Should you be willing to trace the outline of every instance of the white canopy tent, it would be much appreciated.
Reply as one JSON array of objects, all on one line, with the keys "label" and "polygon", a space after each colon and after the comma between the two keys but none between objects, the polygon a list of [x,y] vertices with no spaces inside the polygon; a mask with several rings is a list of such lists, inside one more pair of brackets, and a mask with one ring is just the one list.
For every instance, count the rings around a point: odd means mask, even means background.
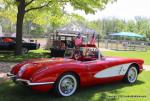
[{"label": "white canopy tent", "polygon": [[96,33],[96,31],[87,27],[81,23],[77,22],[71,22],[71,23],[64,26],[56,30],[57,33],[72,34],[79,34],[77,33],[86,34],[91,34]]}]

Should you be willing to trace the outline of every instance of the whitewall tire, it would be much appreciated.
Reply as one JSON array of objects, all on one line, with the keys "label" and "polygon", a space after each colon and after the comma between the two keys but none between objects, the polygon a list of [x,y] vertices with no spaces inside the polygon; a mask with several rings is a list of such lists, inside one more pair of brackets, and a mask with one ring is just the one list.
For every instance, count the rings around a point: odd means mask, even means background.
[{"label": "whitewall tire", "polygon": [[136,67],[131,65],[128,70],[126,74],[124,79],[125,79],[126,82],[132,84],[136,82],[138,75],[138,71]]},{"label": "whitewall tire", "polygon": [[57,81],[55,85],[55,91],[57,95],[66,97],[69,96],[73,95],[76,91],[78,86],[78,82],[77,78],[74,74],[70,73],[65,73],[67,74],[63,74]]}]

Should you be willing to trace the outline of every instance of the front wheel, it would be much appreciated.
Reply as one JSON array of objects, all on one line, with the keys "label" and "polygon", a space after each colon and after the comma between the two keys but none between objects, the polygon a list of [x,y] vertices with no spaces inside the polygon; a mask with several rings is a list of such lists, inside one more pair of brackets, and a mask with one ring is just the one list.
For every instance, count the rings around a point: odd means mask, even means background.
[{"label": "front wheel", "polygon": [[62,96],[70,96],[74,94],[77,89],[78,85],[78,81],[75,75],[71,73],[67,73],[63,75],[57,80],[57,81],[55,85],[55,89],[54,89],[57,95]]},{"label": "front wheel", "polygon": [[128,83],[132,84],[136,82],[138,74],[137,68],[136,67],[131,65],[131,68],[130,66],[125,76],[124,80]]}]

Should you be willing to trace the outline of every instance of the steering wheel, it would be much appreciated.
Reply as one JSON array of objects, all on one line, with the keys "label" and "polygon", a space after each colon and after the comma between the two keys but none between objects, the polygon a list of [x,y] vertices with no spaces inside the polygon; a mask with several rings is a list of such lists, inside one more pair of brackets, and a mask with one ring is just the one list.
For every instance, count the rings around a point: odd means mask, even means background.
[{"label": "steering wheel", "polygon": [[95,56],[95,55],[92,49],[88,49],[86,53],[87,56]]},{"label": "steering wheel", "polygon": [[75,51],[74,57],[76,61],[77,60],[81,59],[82,55],[81,57],[81,52],[79,51]]}]

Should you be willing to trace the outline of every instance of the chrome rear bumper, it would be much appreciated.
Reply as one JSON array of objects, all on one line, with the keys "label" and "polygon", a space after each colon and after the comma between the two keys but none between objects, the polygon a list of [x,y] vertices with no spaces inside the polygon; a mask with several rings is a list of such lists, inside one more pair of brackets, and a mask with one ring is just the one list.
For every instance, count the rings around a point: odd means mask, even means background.
[{"label": "chrome rear bumper", "polygon": [[7,76],[12,79],[13,79],[14,82],[14,79],[17,84],[17,82],[20,83],[25,83],[29,86],[33,86],[46,85],[50,85],[55,83],[53,82],[32,82],[28,80],[19,78],[17,78],[17,76],[13,74],[9,73],[8,72]]},{"label": "chrome rear bumper", "polygon": [[7,73],[7,76],[10,78],[16,77],[16,75],[9,73]]}]

